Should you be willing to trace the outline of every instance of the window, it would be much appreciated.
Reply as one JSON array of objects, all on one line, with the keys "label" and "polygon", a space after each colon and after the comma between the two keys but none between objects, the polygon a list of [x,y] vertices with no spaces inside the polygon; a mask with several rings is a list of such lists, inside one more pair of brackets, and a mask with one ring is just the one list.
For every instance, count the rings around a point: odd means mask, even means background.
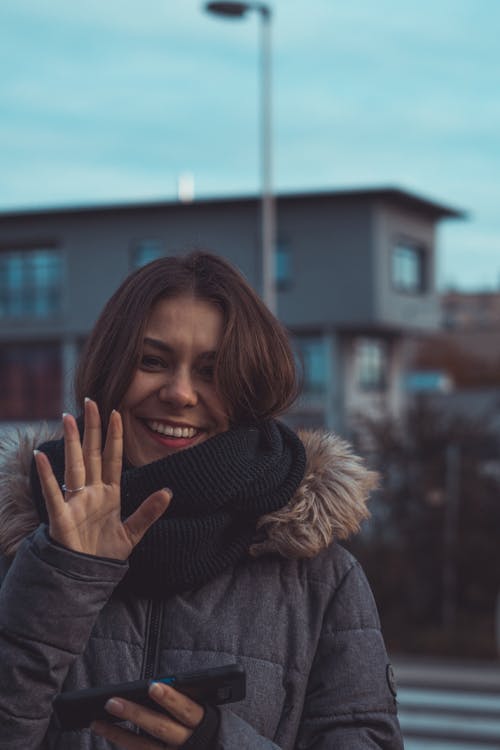
[{"label": "window", "polygon": [[394,246],[392,256],[392,282],[394,287],[397,291],[409,293],[421,293],[425,291],[426,284],[425,271],[425,251],[423,247],[410,243],[402,241]]},{"label": "window", "polygon": [[164,252],[162,243],[158,240],[141,240],[133,250],[132,257],[132,267],[137,268],[141,267],[152,261],[161,257],[165,254]]},{"label": "window", "polygon": [[407,392],[412,393],[431,393],[436,392],[447,393],[451,391],[453,387],[453,381],[445,371],[435,370],[414,370],[406,373],[404,380],[404,387]]},{"label": "window", "polygon": [[386,347],[383,341],[376,339],[359,339],[356,343],[356,352],[355,356],[356,362],[357,381],[359,386],[362,390],[382,390],[386,387],[387,354]]},{"label": "window", "polygon": [[276,279],[275,278],[277,290],[284,290],[290,287],[292,277],[291,256],[290,243],[285,240],[278,240],[276,247],[275,267]]},{"label": "window", "polygon": [[42,343],[28,343],[5,344],[0,346],[0,412],[2,420],[12,421],[23,420],[52,419],[58,418],[61,412],[62,394],[62,370],[60,346],[56,342]]},{"label": "window", "polygon": [[15,318],[31,317],[38,318],[45,318],[59,314],[62,310],[63,269],[61,253],[56,249],[39,249],[5,250],[0,252],[0,317]]},{"label": "window", "polygon": [[307,396],[320,396],[324,395],[326,391],[327,365],[327,353],[324,339],[319,336],[299,336],[294,339],[295,346],[298,356],[299,364],[299,368],[303,368],[303,394]]}]

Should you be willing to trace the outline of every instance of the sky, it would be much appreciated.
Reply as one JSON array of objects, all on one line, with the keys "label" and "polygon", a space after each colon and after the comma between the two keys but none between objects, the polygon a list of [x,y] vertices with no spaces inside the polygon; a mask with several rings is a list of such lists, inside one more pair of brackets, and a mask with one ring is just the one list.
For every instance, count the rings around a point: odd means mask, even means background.
[{"label": "sky", "polygon": [[[199,0],[0,0],[0,210],[176,199],[179,175],[193,174],[196,198],[257,194],[260,188],[259,129],[259,15],[251,12],[242,20],[219,19],[206,13]],[[279,192],[394,186],[467,212],[466,220],[444,220],[438,231],[438,283],[441,288],[500,290],[500,0],[269,0],[272,11],[273,140],[273,186]]]}]

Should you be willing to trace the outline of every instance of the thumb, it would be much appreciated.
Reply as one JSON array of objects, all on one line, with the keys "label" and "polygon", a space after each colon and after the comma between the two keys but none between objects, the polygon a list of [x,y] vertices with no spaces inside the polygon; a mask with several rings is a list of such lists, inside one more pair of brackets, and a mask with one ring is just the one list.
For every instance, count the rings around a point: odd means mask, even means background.
[{"label": "thumb", "polygon": [[168,487],[153,493],[145,499],[136,511],[132,515],[128,517],[124,523],[126,529],[133,547],[135,547],[140,540],[151,526],[161,517],[168,507],[172,498],[172,492]]}]

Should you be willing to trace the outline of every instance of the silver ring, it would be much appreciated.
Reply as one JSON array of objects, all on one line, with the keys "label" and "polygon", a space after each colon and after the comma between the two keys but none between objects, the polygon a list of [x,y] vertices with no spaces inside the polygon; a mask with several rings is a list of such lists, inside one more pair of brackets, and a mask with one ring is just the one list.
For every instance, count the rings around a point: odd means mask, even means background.
[{"label": "silver ring", "polygon": [[68,488],[64,483],[62,487],[63,492],[70,494],[71,493],[76,493],[81,491],[85,489],[85,485],[81,486],[77,488],[73,489]]}]

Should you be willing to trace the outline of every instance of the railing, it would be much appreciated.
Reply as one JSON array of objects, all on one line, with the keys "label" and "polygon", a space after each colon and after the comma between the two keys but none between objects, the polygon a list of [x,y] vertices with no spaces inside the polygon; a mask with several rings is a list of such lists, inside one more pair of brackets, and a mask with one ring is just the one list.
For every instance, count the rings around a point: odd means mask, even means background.
[{"label": "railing", "polygon": [[396,661],[395,668],[398,684],[398,698],[400,722],[405,740],[405,750],[444,750],[448,749],[477,750],[487,747],[500,749],[500,668],[495,664],[468,664],[407,661]]}]

